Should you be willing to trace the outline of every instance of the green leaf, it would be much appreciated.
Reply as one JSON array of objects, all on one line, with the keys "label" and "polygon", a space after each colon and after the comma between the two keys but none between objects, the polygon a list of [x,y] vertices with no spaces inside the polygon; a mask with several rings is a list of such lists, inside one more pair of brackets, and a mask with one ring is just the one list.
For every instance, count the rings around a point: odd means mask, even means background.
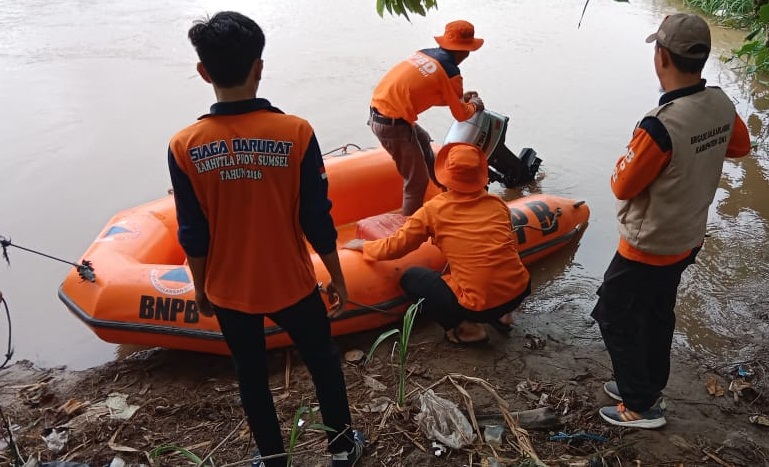
[{"label": "green leaf", "polygon": [[758,28],[749,34],[745,39],[745,41],[749,41],[754,39],[756,35],[758,35],[761,31],[762,33],[763,28]]},{"label": "green leaf", "polygon": [[381,343],[391,336],[400,332],[400,329],[392,329],[382,333],[376,340],[370,349],[368,354],[366,358],[366,363],[369,363],[373,357],[375,351]]},{"label": "green leaf", "polygon": [[376,10],[377,12],[380,17],[383,17],[384,10],[385,4],[385,0],[377,0],[376,6]]},{"label": "green leaf", "polygon": [[764,23],[764,27],[766,27],[769,22],[769,4],[764,4],[759,10],[759,20]]},{"label": "green leaf", "polygon": [[[178,453],[189,460],[199,465],[202,463],[202,459],[190,451],[184,448],[178,446],[172,445],[165,445],[153,449],[149,454],[150,459],[154,460],[164,454],[171,453]],[[214,465],[207,462],[202,465]]]},{"label": "green leaf", "polygon": [[321,423],[312,423],[307,426],[307,429],[318,430],[320,430],[328,432],[336,432],[336,430],[335,429],[325,425]]}]

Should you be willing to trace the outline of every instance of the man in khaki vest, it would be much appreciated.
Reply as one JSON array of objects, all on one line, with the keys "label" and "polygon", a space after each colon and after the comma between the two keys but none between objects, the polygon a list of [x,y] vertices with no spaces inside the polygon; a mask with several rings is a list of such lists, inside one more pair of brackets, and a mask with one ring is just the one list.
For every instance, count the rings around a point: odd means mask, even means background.
[{"label": "man in khaki vest", "polygon": [[741,157],[750,153],[750,138],[745,124],[736,112],[732,101],[718,87],[706,87],[701,75],[711,47],[709,27],[703,19],[691,14],[675,14],[665,18],[657,31],[646,39],[647,43],[655,42],[654,66],[664,93],[656,107],[646,114],[636,127],[626,152],[618,161],[611,178],[611,187],[618,200],[617,216],[620,239],[618,249],[606,272],[592,316],[598,323],[611,359],[616,380],[605,383],[604,390],[610,397],[620,401],[619,405],[600,408],[599,414],[604,420],[614,425],[642,428],[657,428],[666,424],[662,391],[667,385],[670,369],[670,351],[675,323],[674,307],[681,275],[688,265],[693,264],[705,237],[708,209],[713,200],[720,179],[724,157]]}]

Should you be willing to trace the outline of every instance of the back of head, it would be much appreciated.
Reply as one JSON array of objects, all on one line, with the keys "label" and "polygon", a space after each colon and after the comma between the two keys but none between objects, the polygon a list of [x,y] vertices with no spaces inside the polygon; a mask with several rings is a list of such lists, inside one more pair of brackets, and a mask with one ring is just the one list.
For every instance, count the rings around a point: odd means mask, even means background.
[{"label": "back of head", "polygon": [[255,60],[260,59],[264,48],[265,38],[261,28],[251,19],[239,13],[230,11],[225,11],[218,13],[209,19],[196,22],[188,32],[188,37],[195,48],[199,58],[214,84],[223,88],[236,86],[244,84]]},{"label": "back of head", "polygon": [[660,25],[658,31],[647,37],[646,42],[650,43],[655,41],[658,46],[667,50],[675,67],[682,73],[700,73],[704,67],[711,49],[711,38],[709,26],[702,18],[693,14],[681,13],[667,16]]}]

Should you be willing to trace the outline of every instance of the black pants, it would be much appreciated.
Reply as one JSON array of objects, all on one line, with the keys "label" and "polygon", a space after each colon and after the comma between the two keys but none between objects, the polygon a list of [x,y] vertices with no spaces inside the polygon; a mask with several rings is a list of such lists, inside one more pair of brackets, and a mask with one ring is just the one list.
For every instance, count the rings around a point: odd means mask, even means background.
[{"label": "black pants", "polygon": [[428,318],[435,321],[446,330],[455,329],[462,321],[483,322],[490,322],[498,319],[507,313],[515,310],[531,292],[530,281],[526,289],[522,294],[499,306],[481,311],[470,310],[460,305],[456,296],[446,282],[441,278],[441,274],[433,270],[422,267],[412,267],[405,271],[400,280],[401,287],[408,296],[415,300],[423,297],[422,311]]},{"label": "black pants", "polygon": [[[337,431],[328,433],[329,443],[344,430],[346,436],[341,436],[328,448],[332,452],[349,451],[352,447],[351,419],[345,383],[338,351],[331,337],[330,322],[318,290],[314,290],[311,294],[297,303],[278,312],[266,315],[288,333],[299,351],[312,377],[324,424]],[[214,307],[223,335],[232,355],[238,379],[242,405],[260,453],[264,456],[282,453],[284,448],[280,427],[268,381],[267,356],[264,329],[264,315],[254,314]],[[286,466],[286,458],[279,458],[264,461],[268,467]]]},{"label": "black pants", "polygon": [[599,299],[591,315],[597,321],[611,360],[619,391],[627,408],[639,412],[647,411],[655,402],[667,384],[670,371],[670,354],[676,318],[674,311],[681,274],[693,262],[700,248],[696,248],[688,258],[669,266],[654,266],[629,260],[616,253],[605,273],[603,282],[598,291]]}]

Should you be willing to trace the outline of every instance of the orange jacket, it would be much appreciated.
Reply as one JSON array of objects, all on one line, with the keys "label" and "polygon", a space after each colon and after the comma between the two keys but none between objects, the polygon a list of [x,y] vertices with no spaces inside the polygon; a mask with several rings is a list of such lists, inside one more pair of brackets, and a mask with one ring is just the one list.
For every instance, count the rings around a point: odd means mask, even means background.
[{"label": "orange jacket", "polygon": [[453,117],[458,121],[468,120],[477,110],[474,104],[463,102],[463,84],[459,69],[450,53],[440,48],[419,50],[408,58],[394,67],[384,76],[375,89],[370,105],[382,115],[393,118],[401,118],[413,125],[417,120],[419,114],[434,106],[449,106]]},{"label": "orange jacket", "polygon": [[518,253],[509,210],[505,203],[498,197],[484,192],[480,194],[465,194],[449,191],[438,195],[424,204],[418,211],[408,218],[403,227],[390,237],[364,243],[364,253],[368,259],[378,260],[397,259],[416,249],[424,242],[431,238],[444,255],[450,266],[450,272],[443,277],[463,307],[476,311],[483,311],[503,304],[522,294],[529,282],[529,272],[523,264]]},{"label": "orange jacket", "polygon": [[327,183],[321,154],[311,125],[299,117],[282,114],[262,98],[245,101],[213,104],[212,113],[174,135],[169,146],[169,163],[176,201],[180,242],[189,256],[207,258],[205,290],[210,301],[217,306],[249,313],[270,313],[288,307],[311,293],[316,286],[315,274],[304,235],[319,253],[326,254],[336,250],[336,233],[330,213],[331,204],[327,197]]}]

